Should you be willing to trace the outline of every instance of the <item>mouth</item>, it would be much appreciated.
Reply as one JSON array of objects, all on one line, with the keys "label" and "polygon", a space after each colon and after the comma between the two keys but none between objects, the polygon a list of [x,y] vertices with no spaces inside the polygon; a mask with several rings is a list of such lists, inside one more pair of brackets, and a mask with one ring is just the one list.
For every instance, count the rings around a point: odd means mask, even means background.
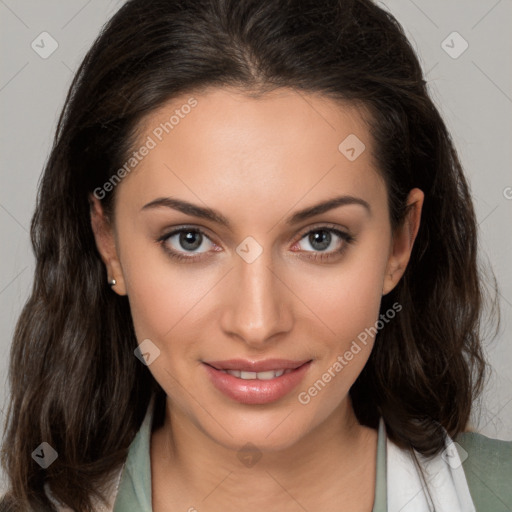
[{"label": "mouth", "polygon": [[276,401],[290,393],[302,380],[310,367],[312,360],[297,361],[280,359],[271,359],[260,361],[236,360],[202,362],[215,388],[231,399],[243,404],[264,404]]},{"label": "mouth", "polygon": [[261,372],[256,372],[236,370],[218,370],[240,379],[247,380],[257,379],[258,380],[270,380],[274,378],[279,377],[284,374],[294,371],[290,369],[279,369],[277,370],[272,370]]}]

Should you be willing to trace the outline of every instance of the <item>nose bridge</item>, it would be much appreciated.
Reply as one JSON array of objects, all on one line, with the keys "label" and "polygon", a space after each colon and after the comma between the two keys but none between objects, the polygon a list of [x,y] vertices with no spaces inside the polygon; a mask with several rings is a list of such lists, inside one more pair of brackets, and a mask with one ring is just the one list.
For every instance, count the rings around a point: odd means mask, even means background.
[{"label": "nose bridge", "polygon": [[288,330],[291,324],[291,315],[288,309],[289,303],[283,295],[284,287],[272,269],[272,265],[270,252],[263,251],[254,261],[249,262],[240,257],[232,278],[234,279],[233,288],[228,304],[229,311],[224,316],[225,320],[223,326],[226,331],[237,335],[248,344],[255,346],[264,345],[268,339],[280,332]]}]

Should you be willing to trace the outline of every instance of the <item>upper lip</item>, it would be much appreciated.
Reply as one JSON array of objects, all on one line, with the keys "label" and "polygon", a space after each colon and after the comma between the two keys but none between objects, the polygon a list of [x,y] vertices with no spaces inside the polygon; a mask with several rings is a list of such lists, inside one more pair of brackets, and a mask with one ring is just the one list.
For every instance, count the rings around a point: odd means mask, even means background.
[{"label": "upper lip", "polygon": [[255,361],[240,359],[230,359],[232,360],[216,361],[204,361],[204,363],[218,370],[236,370],[252,372],[260,372],[272,370],[287,369],[295,369],[310,361],[308,359],[300,361],[281,359],[270,359]]}]

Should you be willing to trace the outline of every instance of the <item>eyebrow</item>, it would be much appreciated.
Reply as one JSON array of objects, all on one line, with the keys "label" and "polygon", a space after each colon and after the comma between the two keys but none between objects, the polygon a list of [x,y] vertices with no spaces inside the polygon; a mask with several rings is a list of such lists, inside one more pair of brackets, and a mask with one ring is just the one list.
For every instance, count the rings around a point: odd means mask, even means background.
[{"label": "eyebrow", "polygon": [[[143,206],[141,210],[148,210],[156,208],[164,207],[173,209],[189,215],[205,219],[217,223],[231,229],[231,223],[227,218],[217,211],[207,207],[201,207],[192,203],[179,199],[171,197],[162,197],[154,200]],[[299,211],[289,217],[284,221],[288,225],[293,225],[309,218],[326,212],[338,207],[349,205],[359,205],[365,208],[370,215],[371,213],[371,208],[368,202],[360,198],[348,195],[344,195],[329,199]]]}]

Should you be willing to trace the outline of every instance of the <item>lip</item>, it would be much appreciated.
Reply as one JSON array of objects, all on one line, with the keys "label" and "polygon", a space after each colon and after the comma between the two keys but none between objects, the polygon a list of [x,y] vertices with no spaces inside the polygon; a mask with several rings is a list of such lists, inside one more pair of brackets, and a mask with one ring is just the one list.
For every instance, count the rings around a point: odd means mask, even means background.
[{"label": "lip", "polygon": [[[215,388],[231,399],[240,403],[254,405],[274,402],[287,395],[301,382],[311,366],[312,360],[296,361],[277,359],[271,359],[257,362],[238,359],[226,361],[203,362],[203,366]],[[246,380],[237,378],[220,370],[235,370],[261,372],[274,369],[293,369],[292,371],[269,380],[250,379]]]}]

